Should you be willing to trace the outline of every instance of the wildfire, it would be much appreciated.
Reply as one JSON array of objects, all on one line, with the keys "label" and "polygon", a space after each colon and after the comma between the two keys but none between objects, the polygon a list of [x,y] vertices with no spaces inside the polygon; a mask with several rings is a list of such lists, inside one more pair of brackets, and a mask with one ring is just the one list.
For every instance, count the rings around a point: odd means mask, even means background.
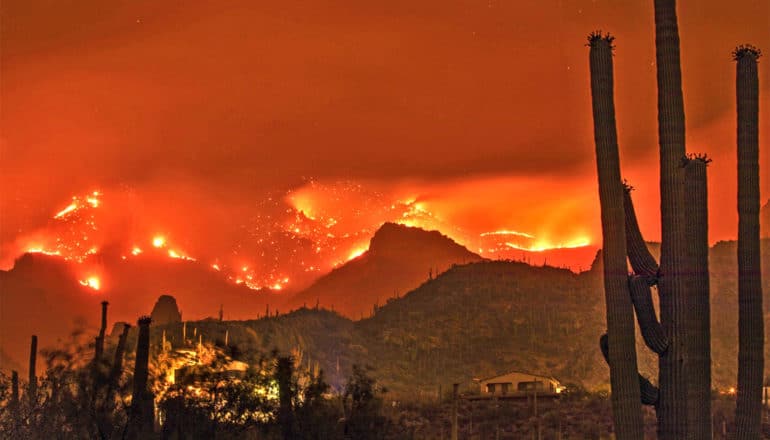
[{"label": "wildfire", "polygon": [[590,244],[590,240],[585,237],[580,237],[567,242],[554,244],[546,240],[540,240],[529,246],[524,246],[509,242],[506,242],[505,245],[513,249],[535,252],[540,252],[555,249],[573,249],[587,246]]},{"label": "wildfire", "polygon": [[486,232],[479,234],[480,237],[494,236],[505,235],[511,235],[516,236],[533,239],[536,238],[532,235],[527,233],[511,230],[497,230],[499,231]]},{"label": "wildfire", "polygon": [[87,278],[87,279],[79,281],[81,285],[88,287],[95,290],[100,290],[101,284],[100,279],[95,276],[91,276]]},{"label": "wildfire", "polygon": [[91,196],[87,197],[86,200],[93,208],[97,208],[98,207],[100,202],[99,203],[98,196],[101,194],[97,191],[94,191]]},{"label": "wildfire", "polygon": [[196,259],[185,255],[183,255],[176,251],[172,249],[168,249],[168,256],[175,259],[181,259],[189,261],[196,261]]},{"label": "wildfire", "polygon": [[352,251],[351,252],[348,257],[348,261],[350,261],[357,258],[362,255],[366,252],[368,251],[368,247],[359,247],[361,248],[357,248]]},{"label": "wildfire", "polygon": [[93,208],[97,208],[100,204],[98,197],[102,194],[97,191],[93,191],[91,194],[83,198],[77,196],[73,196],[72,201],[69,205],[54,215],[53,219],[61,219],[77,211],[81,208],[87,205]]},{"label": "wildfire", "polygon": [[[538,252],[553,249],[577,248],[591,244],[588,235],[573,230],[570,236],[555,234],[550,229],[527,231],[513,219],[509,226],[478,232],[464,230],[450,222],[453,213],[446,202],[427,190],[415,192],[412,188],[403,188],[386,193],[378,191],[374,186],[344,181],[323,184],[311,181],[301,187],[259,200],[252,216],[238,219],[239,228],[230,247],[209,252],[212,236],[204,236],[194,249],[186,242],[178,243],[170,237],[184,236],[186,230],[175,230],[171,219],[137,216],[132,211],[130,219],[131,236],[114,236],[115,231],[125,231],[126,219],[109,211],[126,203],[112,203],[99,190],[73,196],[68,205],[54,214],[45,227],[18,240],[18,249],[57,257],[77,263],[83,263],[115,243],[124,244],[122,260],[127,261],[149,254],[156,257],[195,261],[200,258],[210,262],[209,266],[230,282],[256,290],[266,289],[287,290],[290,275],[294,285],[301,286],[313,281],[318,275],[363,255],[368,249],[369,240],[382,224],[387,221],[429,230],[438,230],[460,244],[477,251],[481,256],[489,258],[520,258],[522,251]],[[193,257],[186,250],[195,251]]]},{"label": "wildfire", "polygon": [[54,215],[54,219],[58,219],[63,217],[79,208],[78,207],[78,205],[75,201],[65,208],[58,212],[58,213]]},{"label": "wildfire", "polygon": [[27,249],[27,253],[37,253],[46,255],[51,256],[61,256],[61,252],[57,250],[55,251],[50,251],[37,247],[32,247]]}]

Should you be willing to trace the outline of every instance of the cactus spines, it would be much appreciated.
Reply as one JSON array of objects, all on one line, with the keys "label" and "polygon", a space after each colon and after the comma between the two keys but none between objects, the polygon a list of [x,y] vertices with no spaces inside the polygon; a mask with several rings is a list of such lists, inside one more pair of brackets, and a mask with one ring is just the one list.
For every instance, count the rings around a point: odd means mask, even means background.
[{"label": "cactus spines", "polygon": [[627,277],[625,224],[623,202],[623,185],[621,180],[614,107],[612,47],[613,37],[596,31],[588,36],[592,102],[603,241],[604,283],[608,331],[607,344],[612,346],[613,350],[607,352],[612,392],[613,419],[618,438],[631,439],[643,439],[643,428],[635,346],[633,307],[629,293]]},{"label": "cactus spines", "polygon": [[757,61],[762,53],[751,45],[738,46],[733,53],[736,64],[738,187],[738,205],[739,223],[738,227],[739,353],[738,382],[736,416],[737,439],[750,439],[759,438],[761,434],[761,407],[764,361],[763,355],[764,339],[759,228],[759,201],[758,126],[759,96]]},{"label": "cactus spines", "polygon": [[37,396],[37,380],[36,371],[37,349],[37,336],[32,334],[30,345],[29,365],[28,376],[29,380],[28,383],[28,398],[31,403],[35,403]]},{"label": "cactus spines", "polygon": [[686,230],[689,251],[688,304],[686,312],[686,322],[688,338],[688,358],[690,365],[688,372],[688,394],[690,402],[688,409],[688,437],[696,439],[711,438],[711,361],[710,302],[709,265],[707,190],[707,166],[710,161],[705,155],[690,155],[682,161],[685,172],[685,202],[688,223]]},{"label": "cactus spines", "polygon": [[646,279],[640,276],[630,276],[628,282],[632,300],[641,332],[646,345],[654,352],[659,355],[665,352],[668,347],[669,342],[661,325],[658,320],[652,299],[651,289]]},{"label": "cactus spines", "polygon": [[148,316],[143,316],[138,319],[139,332],[137,343],[132,399],[127,428],[127,438],[132,439],[141,438],[153,429],[154,418],[153,411],[153,400],[152,395],[148,388],[148,374],[150,338],[150,328],[151,318]]},{"label": "cactus spines", "polygon": [[627,249],[629,261],[634,272],[638,275],[646,278],[650,284],[656,284],[659,276],[659,267],[646,244],[641,233],[630,193],[633,188],[625,184],[624,199],[625,223]]},{"label": "cactus spines", "polygon": [[738,46],[733,50],[732,55],[734,61],[739,61],[745,57],[749,57],[754,59],[754,64],[761,57],[762,51],[758,48],[750,44],[743,44]]}]

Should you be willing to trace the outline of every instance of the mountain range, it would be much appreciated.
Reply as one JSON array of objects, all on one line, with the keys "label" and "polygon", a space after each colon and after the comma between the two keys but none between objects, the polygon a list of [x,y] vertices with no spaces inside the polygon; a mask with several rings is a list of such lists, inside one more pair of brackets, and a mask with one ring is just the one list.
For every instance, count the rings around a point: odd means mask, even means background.
[{"label": "mountain range", "polygon": [[[222,341],[227,330],[231,343],[245,356],[277,349],[302,353],[307,362],[318,363],[333,384],[340,385],[354,363],[375,365],[378,377],[394,390],[432,393],[437,386],[516,369],[541,372],[594,388],[605,386],[609,375],[597,348],[597,337],[603,332],[605,316],[599,254],[590,271],[579,273],[547,266],[531,266],[522,262],[485,260],[437,232],[386,223],[373,237],[367,252],[316,281],[312,286],[291,296],[268,291],[256,292],[227,281],[217,272],[195,262],[180,260],[154,260],[118,261],[118,257],[100,256],[99,265],[110,274],[110,288],[98,292],[81,285],[69,262],[38,254],[22,256],[11,271],[0,272],[0,369],[24,369],[30,334],[38,334],[43,348],[65,338],[76,326],[93,332],[97,325],[101,300],[111,301],[109,320],[134,322],[138,315],[148,314],[159,294],[173,294],[186,320],[209,341]],[[711,249],[712,307],[712,336],[715,386],[733,385],[737,362],[737,275],[735,242],[719,242]],[[637,337],[641,372],[653,378],[657,362]],[[765,295],[769,292],[770,239],[762,242]],[[181,330],[178,323],[166,326],[171,342]],[[203,318],[216,316],[222,306],[225,321]]]}]

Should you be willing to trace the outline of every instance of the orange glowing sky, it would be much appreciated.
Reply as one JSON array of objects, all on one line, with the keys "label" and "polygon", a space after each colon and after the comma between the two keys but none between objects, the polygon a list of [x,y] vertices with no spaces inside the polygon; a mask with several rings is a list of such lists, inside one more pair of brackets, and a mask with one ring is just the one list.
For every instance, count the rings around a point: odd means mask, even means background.
[{"label": "orange glowing sky", "polygon": [[[600,237],[585,34],[600,27],[616,34],[616,95],[623,175],[634,185],[641,226],[648,239],[658,239],[657,142],[652,2],[621,2],[609,0],[430,0],[298,2],[127,1],[4,0],[2,8],[2,45],[0,52],[0,262],[7,264],[29,240],[51,226],[51,217],[68,206],[73,196],[101,190],[109,212],[100,224],[101,245],[119,242],[130,256],[133,245],[149,252],[154,234],[163,235],[177,255],[209,259],[211,264],[248,265],[276,282],[288,276],[273,266],[307,268],[333,264],[359,250],[379,223],[389,220],[438,229],[479,252],[478,238],[487,231],[513,230],[535,237],[524,244],[535,248],[597,243]],[[737,43],[751,42],[770,53],[770,4],[765,0],[679,0],[688,151],[707,152],[715,159],[710,168],[710,240],[734,238],[736,229],[734,66],[728,54]],[[770,68],[760,63],[761,115],[770,114]],[[761,168],[770,169],[769,120],[765,116],[760,125]],[[770,179],[762,179],[763,201],[770,195]]]}]

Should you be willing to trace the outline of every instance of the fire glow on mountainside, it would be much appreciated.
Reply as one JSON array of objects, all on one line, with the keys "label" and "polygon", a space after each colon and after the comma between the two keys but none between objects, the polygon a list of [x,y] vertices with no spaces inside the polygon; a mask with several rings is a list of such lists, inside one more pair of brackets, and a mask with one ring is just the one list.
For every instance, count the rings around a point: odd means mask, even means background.
[{"label": "fire glow on mountainside", "polygon": [[[103,289],[105,281],[109,284],[109,274],[95,271],[92,258],[105,251],[117,252],[122,260],[150,257],[168,258],[190,262],[203,261],[209,269],[220,273],[230,281],[254,289],[285,290],[291,282],[306,282],[346,262],[359,257],[368,250],[369,240],[383,222],[388,221],[429,230],[437,230],[485,257],[499,259],[517,259],[521,251],[535,252],[559,249],[579,248],[590,244],[589,236],[575,236],[568,240],[558,241],[537,237],[534,233],[509,229],[472,233],[456,226],[431,210],[430,203],[413,195],[389,196],[356,183],[319,184],[312,181],[305,186],[279,197],[271,197],[259,203],[254,216],[242,222],[230,252],[215,254],[205,251],[207,236],[181,237],[175,234],[173,222],[166,221],[157,223],[150,219],[138,221],[134,212],[121,212],[125,207],[99,191],[74,196],[69,204],[55,213],[47,225],[18,238],[16,255],[26,252],[58,257],[73,263],[81,284],[95,290]],[[117,222],[121,227],[104,227],[109,222]]]}]

